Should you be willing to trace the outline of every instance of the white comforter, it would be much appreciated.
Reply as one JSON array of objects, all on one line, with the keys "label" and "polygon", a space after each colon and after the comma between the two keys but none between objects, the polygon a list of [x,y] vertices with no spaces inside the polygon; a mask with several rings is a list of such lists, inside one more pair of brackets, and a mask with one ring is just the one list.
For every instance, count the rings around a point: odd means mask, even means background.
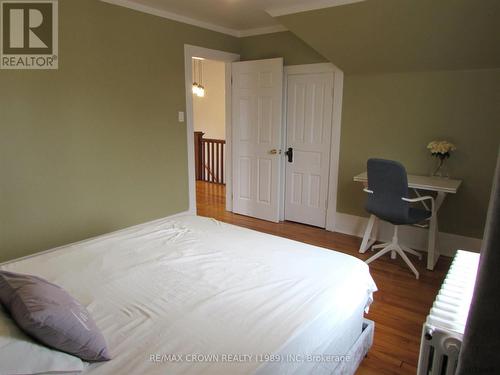
[{"label": "white comforter", "polygon": [[[2,269],[38,275],[62,286],[87,307],[106,338],[114,360],[106,363],[92,365],[85,371],[94,374],[238,374],[255,372],[272,353],[278,353],[291,340],[324,315],[343,321],[362,301],[367,308],[376,289],[366,264],[356,258],[336,252],[222,223],[212,219],[193,216],[160,220],[61,248],[41,255],[4,265]],[[316,343],[312,339],[301,348],[301,354],[311,353],[326,338],[318,337]]]}]

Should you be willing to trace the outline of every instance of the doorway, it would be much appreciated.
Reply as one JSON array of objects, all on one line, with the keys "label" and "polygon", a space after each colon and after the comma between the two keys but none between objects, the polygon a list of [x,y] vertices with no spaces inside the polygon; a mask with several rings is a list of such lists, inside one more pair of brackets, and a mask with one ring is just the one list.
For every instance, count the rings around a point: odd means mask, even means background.
[{"label": "doorway", "polygon": [[[218,187],[217,196],[222,192],[225,201],[226,209],[231,209],[227,196],[231,196],[231,95],[227,95],[231,90],[231,62],[239,60],[240,56],[237,54],[189,45],[184,45],[185,54],[186,120],[188,163],[189,203],[189,212],[195,215],[197,210],[196,191],[196,186],[199,181]],[[201,157],[201,146],[196,150],[195,130],[198,137],[205,140],[204,145],[203,161]],[[215,103],[217,107],[213,112],[207,104],[208,100]],[[215,76],[222,81],[223,87],[212,79],[212,69]],[[211,181],[196,180],[202,177]],[[219,73],[223,68],[222,80]],[[200,87],[204,90],[198,94]],[[222,181],[225,185],[215,183]],[[200,132],[205,133],[201,137]],[[215,140],[220,142],[210,142]]]},{"label": "doorway", "polygon": [[[224,206],[227,211],[255,217],[266,216],[255,207],[268,205],[271,209],[274,218],[260,217],[267,220],[278,221],[289,220],[313,225],[331,230],[335,229],[341,113],[343,84],[343,73],[331,63],[288,66],[279,75],[279,59],[238,62],[239,55],[192,46],[185,46],[186,88],[190,213],[196,213],[196,180],[211,184],[201,189],[204,204],[221,206],[221,197],[225,198]],[[194,114],[197,103],[205,99],[210,91],[209,84],[205,88],[205,96],[194,98],[191,88],[198,73],[195,69],[196,60],[201,61],[203,80],[207,80],[206,64],[221,62],[225,64],[225,140],[219,135],[209,139],[210,130],[201,125],[200,116]],[[204,140],[198,142],[205,144],[196,148],[195,129]],[[290,148],[296,152],[290,160]],[[207,148],[215,151],[210,157]],[[296,101],[302,95],[303,101]]]},{"label": "doorway", "polygon": [[197,57],[192,57],[192,64],[193,82],[192,86],[194,141],[196,186],[197,194],[197,208],[201,204],[200,194],[205,195],[202,200],[203,204],[212,202],[219,204],[222,199],[225,206],[225,190],[227,166],[225,162],[226,156],[226,91],[225,62]]}]

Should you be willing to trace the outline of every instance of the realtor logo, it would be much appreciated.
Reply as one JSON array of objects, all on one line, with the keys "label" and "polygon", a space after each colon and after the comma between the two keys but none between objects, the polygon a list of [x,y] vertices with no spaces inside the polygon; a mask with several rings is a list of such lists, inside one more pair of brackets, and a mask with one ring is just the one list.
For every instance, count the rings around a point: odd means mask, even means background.
[{"label": "realtor logo", "polygon": [[58,5],[57,0],[49,0],[45,1],[0,1],[1,32],[0,68],[5,69],[58,69]]}]

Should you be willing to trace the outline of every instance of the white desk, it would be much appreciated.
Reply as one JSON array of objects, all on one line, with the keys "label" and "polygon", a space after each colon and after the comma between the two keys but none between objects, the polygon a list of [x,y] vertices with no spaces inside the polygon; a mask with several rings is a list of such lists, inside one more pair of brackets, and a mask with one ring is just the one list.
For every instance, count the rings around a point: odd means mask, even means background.
[{"label": "white desk", "polygon": [[[448,193],[456,193],[462,181],[458,180],[438,177],[434,177],[414,175],[408,175],[408,186],[414,190],[417,196],[421,196],[419,190],[433,191],[437,193],[435,200],[435,215],[431,216],[429,227],[427,265],[427,269],[433,270],[439,257],[439,250],[436,245],[438,234],[438,211]],[[376,234],[377,228],[376,219],[373,214],[370,218],[359,252],[364,253],[376,240]],[[366,171],[354,177],[354,181],[363,183],[366,185],[368,181]],[[372,237],[372,232],[376,233]],[[428,206],[424,205],[429,210]]]}]

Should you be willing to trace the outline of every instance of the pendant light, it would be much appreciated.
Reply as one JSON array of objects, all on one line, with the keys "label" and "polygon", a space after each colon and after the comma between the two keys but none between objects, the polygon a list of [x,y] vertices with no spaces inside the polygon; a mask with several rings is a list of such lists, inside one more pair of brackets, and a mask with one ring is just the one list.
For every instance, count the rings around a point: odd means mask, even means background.
[{"label": "pendant light", "polygon": [[[205,89],[202,83],[203,81],[203,72],[202,59],[200,58],[193,58],[193,74],[194,80],[192,88],[193,95],[194,94],[199,97],[204,97],[205,95]],[[198,78],[197,76],[196,72],[197,74],[198,72]]]}]

